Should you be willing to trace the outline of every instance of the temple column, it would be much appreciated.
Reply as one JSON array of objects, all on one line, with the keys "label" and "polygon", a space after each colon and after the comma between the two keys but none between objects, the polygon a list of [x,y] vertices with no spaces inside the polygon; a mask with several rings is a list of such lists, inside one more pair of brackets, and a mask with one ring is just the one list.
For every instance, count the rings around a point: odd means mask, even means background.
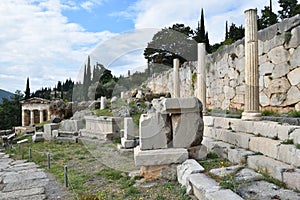
[{"label": "temple column", "polygon": [[245,120],[256,120],[256,121],[261,119],[261,114],[259,111],[259,83],[258,60],[258,53],[257,20],[257,9],[250,9],[245,11],[245,83],[246,87],[245,96],[245,106],[244,111],[242,114],[242,119]]},{"label": "temple column", "polygon": [[173,88],[174,98],[179,98],[180,96],[180,89],[179,74],[179,64],[180,66],[179,59],[177,58],[175,59],[173,59]]},{"label": "temple column", "polygon": [[22,126],[25,126],[25,110],[22,109]]},{"label": "temple column", "polygon": [[51,110],[47,109],[47,120],[48,122],[51,118],[50,111]]},{"label": "temple column", "polygon": [[40,115],[40,123],[43,123],[44,121],[44,115],[43,110],[41,110],[39,111]]},{"label": "temple column", "polygon": [[197,95],[199,99],[202,103],[203,107],[203,115],[207,115],[206,104],[206,64],[206,47],[205,43],[198,43],[198,59],[197,78],[197,86],[198,90]]},{"label": "temple column", "polygon": [[34,110],[30,110],[30,125],[34,125]]}]

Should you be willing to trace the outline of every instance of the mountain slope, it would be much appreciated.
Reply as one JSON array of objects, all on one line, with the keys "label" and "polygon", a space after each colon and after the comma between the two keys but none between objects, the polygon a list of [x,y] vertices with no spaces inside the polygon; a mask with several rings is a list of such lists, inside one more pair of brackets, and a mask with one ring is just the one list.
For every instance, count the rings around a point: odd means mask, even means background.
[{"label": "mountain slope", "polygon": [[5,98],[10,99],[10,98],[13,94],[13,93],[0,89],[0,104],[2,102],[2,98]]}]

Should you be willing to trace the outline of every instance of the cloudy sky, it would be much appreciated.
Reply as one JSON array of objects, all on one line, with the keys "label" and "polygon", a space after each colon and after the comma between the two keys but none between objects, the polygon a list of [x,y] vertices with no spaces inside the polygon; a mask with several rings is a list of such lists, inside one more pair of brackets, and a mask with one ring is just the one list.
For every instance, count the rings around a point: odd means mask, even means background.
[{"label": "cloudy sky", "polygon": [[[206,28],[208,30],[211,43],[221,42],[224,38],[224,28],[226,20],[239,25],[244,23],[244,10],[251,8],[257,8],[259,12],[264,6],[268,4],[270,0],[208,0],[105,0],[0,0],[0,7],[0,88],[13,92],[17,90],[25,91],[26,77],[30,77],[31,91],[45,87],[53,87],[59,80],[63,81],[67,78],[76,79],[89,54],[93,63],[98,62],[103,64],[111,70],[116,75],[122,74],[135,69],[143,67],[146,63],[142,55],[142,51],[155,33],[162,28],[170,26],[175,23],[183,23],[195,29],[200,16],[201,8],[204,8]],[[278,10],[277,1],[273,0],[273,9]]]}]

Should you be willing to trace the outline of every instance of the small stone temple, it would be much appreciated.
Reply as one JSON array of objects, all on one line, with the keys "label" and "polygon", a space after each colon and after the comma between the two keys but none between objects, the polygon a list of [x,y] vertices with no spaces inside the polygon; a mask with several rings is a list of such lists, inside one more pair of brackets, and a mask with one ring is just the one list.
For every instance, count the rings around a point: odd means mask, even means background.
[{"label": "small stone temple", "polygon": [[45,121],[50,120],[50,113],[49,109],[50,105],[50,101],[45,99],[34,97],[33,98],[27,99],[20,102],[22,106],[22,126],[26,126],[33,125],[39,123],[41,123]]}]

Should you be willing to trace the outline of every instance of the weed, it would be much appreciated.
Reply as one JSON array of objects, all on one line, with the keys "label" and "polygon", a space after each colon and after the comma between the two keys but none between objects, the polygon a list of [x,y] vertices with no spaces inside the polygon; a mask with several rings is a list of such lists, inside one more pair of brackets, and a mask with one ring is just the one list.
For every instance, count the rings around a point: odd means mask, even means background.
[{"label": "weed", "polygon": [[297,144],[296,147],[298,149],[300,149],[300,144]]},{"label": "weed", "polygon": [[283,144],[294,144],[293,139],[288,139],[282,142],[280,143]]},{"label": "weed", "polygon": [[288,44],[289,44],[290,41],[292,37],[292,33],[290,32],[286,32],[285,35],[285,43]]},{"label": "weed", "polygon": [[222,177],[219,183],[222,189],[231,189],[233,192],[237,192],[237,183],[233,175],[226,175]]},{"label": "weed", "polygon": [[300,111],[292,110],[287,113],[289,117],[298,118],[300,118]]},{"label": "weed", "polygon": [[271,110],[264,110],[261,112],[262,116],[279,116],[279,113],[277,111]]},{"label": "weed", "polygon": [[97,116],[111,116],[109,117],[113,116],[112,112],[108,109],[104,109],[102,110],[98,109],[94,111],[94,114]]},{"label": "weed", "polygon": [[194,72],[192,75],[191,86],[193,91],[195,88],[195,84],[197,76],[196,72],[195,74]]},{"label": "weed", "polygon": [[118,180],[122,178],[123,177],[122,172],[112,169],[102,169],[101,171],[96,173],[96,175],[100,176],[104,176],[106,178],[110,180]]},{"label": "weed", "polygon": [[216,154],[217,153],[212,152],[210,152],[207,154],[207,158],[210,159],[216,159],[220,157]]},{"label": "weed", "polygon": [[233,164],[226,159],[216,159],[214,160],[201,161],[198,163],[204,167],[205,171],[208,171],[214,168],[219,168],[223,167],[221,168],[227,167],[232,165]]}]

